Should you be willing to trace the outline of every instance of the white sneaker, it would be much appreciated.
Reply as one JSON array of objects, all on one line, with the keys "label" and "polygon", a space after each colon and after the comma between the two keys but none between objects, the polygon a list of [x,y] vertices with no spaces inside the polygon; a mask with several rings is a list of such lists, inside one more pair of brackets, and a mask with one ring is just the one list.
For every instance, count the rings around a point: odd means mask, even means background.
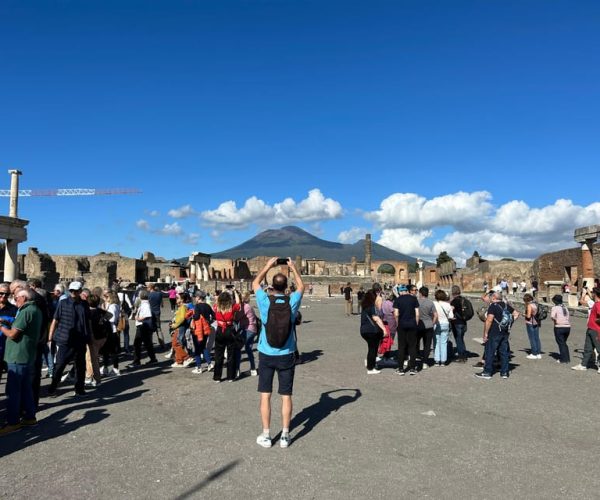
[{"label": "white sneaker", "polygon": [[182,363],[177,363],[175,362],[171,365],[169,366],[172,368],[183,368],[184,366],[184,364]]},{"label": "white sneaker", "polygon": [[537,356],[538,355],[532,354],[528,354],[526,357],[526,359],[538,359]]},{"label": "white sneaker", "polygon": [[195,361],[194,358],[190,357],[188,357],[185,361],[184,359],[183,366],[185,367],[189,366],[191,364]]},{"label": "white sneaker", "polygon": [[106,376],[108,373],[106,367],[102,366],[101,368],[100,366],[100,375],[102,376]]},{"label": "white sneaker", "polygon": [[541,354],[537,354],[539,355],[536,355],[536,359],[542,359],[542,355]]},{"label": "white sneaker", "polygon": [[265,448],[270,448],[272,445],[272,441],[270,436],[265,436],[262,434],[256,438],[256,443],[261,446]]},{"label": "white sneaker", "polygon": [[208,370],[206,371],[210,372],[213,371],[215,364],[214,366],[214,362],[211,362],[208,366]]},{"label": "white sneaker", "polygon": [[581,364],[576,365],[571,367],[572,370],[581,371],[586,371],[587,369],[586,367]]},{"label": "white sneaker", "polygon": [[280,448],[287,448],[289,445],[291,440],[289,434],[285,435],[282,434],[280,438]]},{"label": "white sneaker", "polygon": [[193,375],[194,374],[199,374],[203,373],[203,371],[201,367],[197,367],[192,370]]},{"label": "white sneaker", "polygon": [[113,367],[112,370],[112,374],[116,376],[120,376],[120,370],[118,369]]},{"label": "white sneaker", "polygon": [[375,368],[371,370],[367,370],[367,374],[377,374],[381,373],[381,370],[379,370],[376,368]]},{"label": "white sneaker", "polygon": [[92,378],[93,379],[86,379],[85,384],[85,386],[90,387],[96,387],[97,385],[97,384],[96,380]]},{"label": "white sneaker", "polygon": [[[254,377],[258,375],[258,374],[257,370],[251,370],[250,373],[251,376]],[[599,371],[600,373],[600,368]]]},{"label": "white sneaker", "polygon": [[171,358],[173,354],[173,349],[171,349],[168,353],[164,355],[164,358],[167,359]]}]

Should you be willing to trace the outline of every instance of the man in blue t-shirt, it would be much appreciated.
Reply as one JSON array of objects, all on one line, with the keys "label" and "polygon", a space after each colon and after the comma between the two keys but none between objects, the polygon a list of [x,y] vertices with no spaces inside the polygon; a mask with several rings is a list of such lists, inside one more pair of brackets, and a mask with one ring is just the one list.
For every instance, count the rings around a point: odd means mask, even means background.
[{"label": "man in blue t-shirt", "polygon": [[261,284],[270,269],[276,265],[278,259],[275,257],[270,259],[252,283],[262,323],[258,344],[259,358],[259,369],[258,392],[260,392],[260,409],[263,431],[257,438],[257,444],[266,448],[271,447],[272,443],[270,432],[271,398],[274,373],[278,374],[279,392],[282,398],[282,431],[279,444],[283,448],[287,448],[290,443],[289,431],[292,411],[292,394],[295,369],[295,359],[296,341],[295,322],[301,303],[304,287],[300,274],[291,259],[287,258],[287,265],[293,275],[297,289],[289,294],[289,305],[291,313],[288,336],[284,344],[280,347],[273,347],[269,342],[266,331],[271,304],[285,304],[287,298],[285,294],[288,284],[287,278],[283,273],[278,273],[273,277],[272,284],[274,292],[271,298],[262,288]]}]

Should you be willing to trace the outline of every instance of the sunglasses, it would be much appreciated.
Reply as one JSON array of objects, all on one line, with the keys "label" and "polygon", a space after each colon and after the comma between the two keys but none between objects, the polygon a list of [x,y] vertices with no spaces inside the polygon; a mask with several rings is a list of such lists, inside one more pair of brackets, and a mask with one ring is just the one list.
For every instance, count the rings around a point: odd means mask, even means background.
[{"label": "sunglasses", "polygon": [[0,296],[9,296],[12,294],[9,292],[0,292]]}]

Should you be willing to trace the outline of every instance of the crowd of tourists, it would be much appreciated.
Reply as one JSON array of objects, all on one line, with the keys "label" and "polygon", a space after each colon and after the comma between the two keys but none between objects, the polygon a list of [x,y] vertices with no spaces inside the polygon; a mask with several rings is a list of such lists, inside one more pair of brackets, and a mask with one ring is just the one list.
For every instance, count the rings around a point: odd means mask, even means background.
[{"label": "crowd of tourists", "polygon": [[[267,273],[278,261],[271,259],[252,284],[259,313],[250,305],[250,292],[241,293],[230,286],[212,296],[204,291],[175,286],[164,292],[156,285],[149,287],[139,286],[132,296],[117,287],[88,289],[78,280],[65,287],[59,283],[50,294],[43,289],[39,280],[21,281],[0,284],[0,380],[6,372],[6,423],[0,430],[0,436],[26,427],[38,425],[36,415],[40,399],[40,387],[43,374],[51,380],[43,397],[56,398],[60,385],[74,384],[74,397],[84,397],[87,390],[98,387],[106,377],[117,377],[124,373],[120,361],[130,359],[124,370],[133,371],[143,364],[152,365],[158,363],[153,337],[156,333],[159,347],[172,362],[172,369],[191,367],[192,377],[210,371],[215,382],[220,383],[225,369],[225,380],[232,382],[241,377],[242,351],[246,354],[250,376],[258,379],[262,432],[256,440],[261,447],[270,447],[271,394],[274,375],[278,374],[279,392],[282,398],[282,430],[279,446],[286,448],[290,442],[289,431],[292,407],[291,401],[295,366],[299,361],[295,329],[300,320],[300,305],[304,287],[292,261],[286,263],[294,275],[296,285],[288,287],[287,277],[280,273],[275,274],[271,287],[262,286]],[[172,316],[167,324],[170,338],[165,335],[161,313],[163,300],[168,298]],[[135,334],[131,344],[130,321],[135,325]],[[258,364],[253,347],[258,340]]]},{"label": "crowd of tourists", "polygon": [[[530,360],[542,360],[542,348],[540,340],[540,328],[543,321],[551,320],[558,352],[555,362],[568,365],[571,361],[567,341],[571,332],[571,321],[569,309],[564,305],[562,294],[553,296],[551,309],[537,302],[532,293],[523,293],[524,312],[520,313],[511,303],[505,288],[499,285],[482,295],[484,305],[475,312],[470,300],[462,295],[459,286],[451,286],[450,295],[438,288],[431,299],[428,287],[417,288],[413,285],[397,285],[386,291],[377,283],[369,291],[359,290],[360,334],[367,344],[366,368],[369,375],[379,374],[384,366],[389,366],[394,340],[397,346],[395,365],[397,375],[413,375],[430,367],[446,367],[450,362],[465,363],[470,356],[479,358],[478,354],[468,352],[465,342],[465,336],[470,321],[476,316],[483,322],[483,326],[475,325],[483,331],[483,354],[475,366],[482,369],[475,377],[490,380],[498,367],[501,378],[508,379],[510,372],[510,335],[514,322],[522,317],[526,327],[530,348],[526,358]],[[580,303],[588,308],[588,316],[582,362],[570,368],[579,371],[587,370],[594,360],[600,374],[600,363],[597,358],[600,351],[600,287],[595,287],[591,290],[584,288]],[[351,289],[349,285],[343,291],[346,303],[346,314],[352,314]]]}]

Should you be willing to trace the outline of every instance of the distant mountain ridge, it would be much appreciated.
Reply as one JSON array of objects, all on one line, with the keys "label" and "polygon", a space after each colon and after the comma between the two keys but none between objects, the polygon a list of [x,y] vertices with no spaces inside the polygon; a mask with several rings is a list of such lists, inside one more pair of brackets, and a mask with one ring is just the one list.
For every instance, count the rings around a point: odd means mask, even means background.
[{"label": "distant mountain ridge", "polygon": [[[352,257],[356,257],[357,261],[364,261],[365,255],[365,240],[362,239],[353,244],[344,244],[321,239],[296,226],[286,226],[279,229],[268,229],[241,244],[221,252],[210,254],[215,258],[250,258],[258,256],[274,256],[294,258],[299,255],[306,259],[320,259],[332,262],[350,262]],[[372,241],[372,260],[390,260],[416,262],[416,258],[395,251]]]}]

